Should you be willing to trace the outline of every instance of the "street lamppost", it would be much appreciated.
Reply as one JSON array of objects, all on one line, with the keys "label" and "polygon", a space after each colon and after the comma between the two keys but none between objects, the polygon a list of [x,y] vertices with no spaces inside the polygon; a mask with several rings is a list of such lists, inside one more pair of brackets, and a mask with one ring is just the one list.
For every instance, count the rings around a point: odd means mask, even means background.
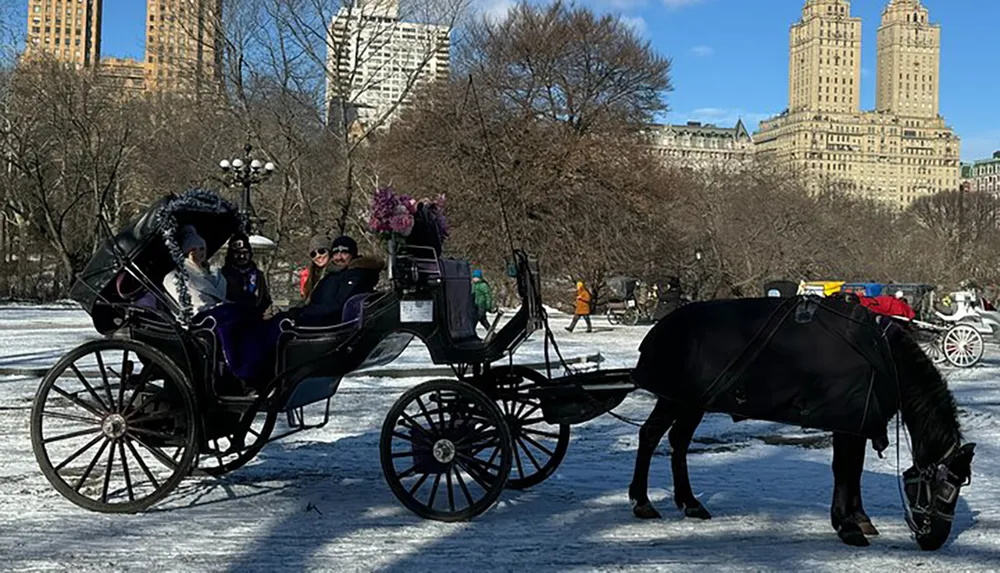
[{"label": "street lamppost", "polygon": [[218,164],[224,173],[225,184],[229,187],[243,187],[241,211],[247,217],[248,225],[247,231],[250,239],[251,246],[263,255],[267,254],[274,249],[275,245],[269,238],[254,234],[257,224],[262,222],[254,213],[251,201],[251,191],[252,187],[265,181],[272,176],[276,168],[274,163],[251,158],[252,145],[248,142],[244,148],[244,157],[230,160],[224,159]]}]

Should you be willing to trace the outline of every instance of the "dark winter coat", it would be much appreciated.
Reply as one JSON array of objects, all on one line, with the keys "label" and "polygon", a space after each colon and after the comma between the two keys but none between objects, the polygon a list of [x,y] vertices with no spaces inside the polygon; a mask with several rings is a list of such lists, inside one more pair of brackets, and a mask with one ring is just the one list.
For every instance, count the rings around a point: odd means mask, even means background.
[{"label": "dark winter coat", "polygon": [[261,316],[271,306],[272,301],[264,273],[255,264],[251,263],[242,269],[233,265],[227,265],[222,268],[222,273],[227,282],[227,298],[230,302],[252,308]]},{"label": "dark winter coat", "polygon": [[311,294],[310,302],[293,314],[297,324],[309,326],[320,326],[338,324],[341,320],[342,311],[347,300],[356,295],[374,291],[379,279],[379,273],[385,266],[381,260],[364,257],[359,257],[350,262],[347,268],[339,272],[329,273],[322,279]]}]

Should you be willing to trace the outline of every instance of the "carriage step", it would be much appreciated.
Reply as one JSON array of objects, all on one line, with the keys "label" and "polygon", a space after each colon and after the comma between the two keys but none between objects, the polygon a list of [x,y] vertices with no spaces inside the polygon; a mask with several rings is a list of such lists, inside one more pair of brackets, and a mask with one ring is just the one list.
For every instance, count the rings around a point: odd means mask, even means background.
[{"label": "carriage step", "polygon": [[551,424],[577,424],[589,421],[613,409],[622,403],[627,395],[637,388],[631,381],[631,368],[580,373],[554,379],[548,385],[534,389],[531,392],[540,398],[544,419]]}]

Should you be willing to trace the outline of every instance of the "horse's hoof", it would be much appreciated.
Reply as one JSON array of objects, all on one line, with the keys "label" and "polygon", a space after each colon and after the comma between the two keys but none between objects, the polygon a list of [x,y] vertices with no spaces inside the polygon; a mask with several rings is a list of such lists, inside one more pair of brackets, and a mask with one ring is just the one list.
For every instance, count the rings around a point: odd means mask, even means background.
[{"label": "horse's hoof", "polygon": [[858,523],[858,524],[862,534],[868,536],[878,536],[879,532],[873,524],[869,521],[862,521]]},{"label": "horse's hoof", "polygon": [[866,547],[870,545],[870,543],[862,532],[860,527],[855,524],[845,523],[838,529],[837,534],[843,542],[849,545],[857,547]]},{"label": "horse's hoof", "polygon": [[633,512],[635,516],[641,519],[661,519],[661,515],[649,501],[644,503],[633,505]]},{"label": "horse's hoof", "polygon": [[696,506],[686,506],[682,509],[685,517],[694,518],[705,520],[711,519],[711,515],[707,509],[702,505]]}]

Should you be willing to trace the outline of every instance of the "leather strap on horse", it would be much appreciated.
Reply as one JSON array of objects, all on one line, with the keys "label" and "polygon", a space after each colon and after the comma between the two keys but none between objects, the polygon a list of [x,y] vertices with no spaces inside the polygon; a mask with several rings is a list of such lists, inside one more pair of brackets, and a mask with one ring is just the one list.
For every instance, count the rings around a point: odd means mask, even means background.
[{"label": "leather strap on horse", "polygon": [[[816,304],[808,299],[804,301],[797,297],[793,297],[784,302],[775,309],[740,354],[736,356],[702,393],[699,399],[701,403],[710,406],[723,394],[731,389],[742,377],[747,368],[752,364],[776,334],[780,327],[800,304]],[[774,322],[776,316],[780,317]]]}]

